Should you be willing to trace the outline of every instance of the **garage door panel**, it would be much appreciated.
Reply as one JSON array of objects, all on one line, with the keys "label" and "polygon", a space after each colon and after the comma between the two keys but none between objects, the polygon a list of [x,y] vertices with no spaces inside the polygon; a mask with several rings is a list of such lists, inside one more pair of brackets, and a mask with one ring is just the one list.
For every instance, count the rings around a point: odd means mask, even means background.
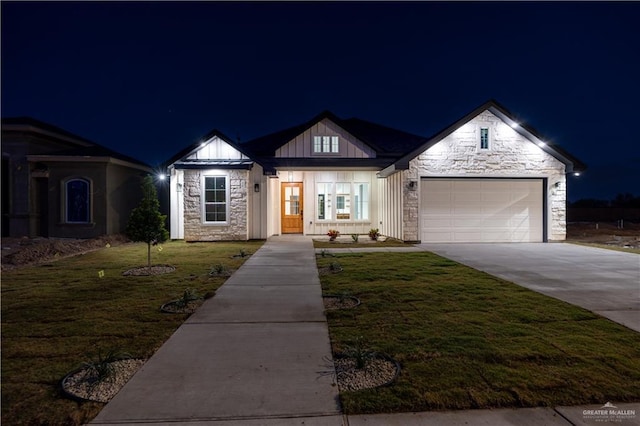
[{"label": "garage door panel", "polygon": [[532,242],[542,241],[543,236],[542,227],[543,219],[542,180],[494,179],[423,179],[421,187],[421,241],[428,242]]}]

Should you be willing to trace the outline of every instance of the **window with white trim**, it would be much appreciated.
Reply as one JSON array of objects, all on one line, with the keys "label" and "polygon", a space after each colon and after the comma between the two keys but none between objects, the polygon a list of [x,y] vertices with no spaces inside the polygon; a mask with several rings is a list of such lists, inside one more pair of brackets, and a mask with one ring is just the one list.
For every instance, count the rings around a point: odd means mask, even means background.
[{"label": "window with white trim", "polygon": [[369,220],[369,183],[354,183],[354,220]]},{"label": "window with white trim", "polygon": [[490,149],[490,147],[489,128],[480,128],[480,135],[479,146],[481,150],[486,150]]},{"label": "window with white trim", "polygon": [[65,223],[90,223],[90,207],[91,203],[90,196],[90,183],[88,180],[80,178],[76,178],[66,181],[64,186],[65,190]]},{"label": "window with white trim", "polygon": [[313,145],[313,152],[317,154],[319,153],[324,154],[335,154],[339,153],[339,140],[338,136],[314,136]]},{"label": "window with white trim", "polygon": [[[336,183],[317,183],[317,195],[316,215],[317,220],[350,220],[354,221],[361,220],[366,221],[370,219],[370,183],[360,182],[353,183],[349,182],[340,182]],[[335,210],[335,218],[333,213]]]},{"label": "window with white trim", "polygon": [[204,223],[226,223],[228,215],[228,180],[226,176],[205,176],[203,188],[204,194],[204,211],[203,215]]},{"label": "window with white trim", "polygon": [[317,183],[317,220],[328,220],[332,218],[331,200],[332,200],[332,183]]},{"label": "window with white trim", "polygon": [[351,219],[351,183],[336,183],[336,220],[347,220]]}]

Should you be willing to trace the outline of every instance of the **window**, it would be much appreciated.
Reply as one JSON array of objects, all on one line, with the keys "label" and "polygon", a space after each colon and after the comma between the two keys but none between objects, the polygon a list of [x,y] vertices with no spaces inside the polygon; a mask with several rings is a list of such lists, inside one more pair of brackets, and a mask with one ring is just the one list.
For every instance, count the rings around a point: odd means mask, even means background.
[{"label": "window", "polygon": [[66,223],[89,223],[90,219],[90,182],[84,179],[71,179],[65,183],[65,192],[66,200],[65,204],[66,208]]},{"label": "window", "polygon": [[350,207],[351,196],[350,183],[336,183],[336,219],[341,220],[347,220],[351,218],[351,205]]},{"label": "window", "polygon": [[338,136],[314,136],[313,149],[313,153],[331,153],[335,154],[339,153],[339,140]]},{"label": "window", "polygon": [[[369,189],[371,184],[367,183],[357,183],[344,182],[335,184],[335,193],[333,192],[334,184],[330,183],[317,183],[317,220],[369,220],[370,198]],[[332,214],[332,207],[335,208],[335,219]],[[335,202],[331,203],[334,198]]]},{"label": "window", "polygon": [[488,150],[489,148],[489,129],[487,128],[480,128],[480,149],[484,150]]},{"label": "window", "polygon": [[317,188],[317,220],[326,220],[331,219],[332,215],[331,210],[331,201],[332,185],[329,183],[318,183]]},{"label": "window", "polygon": [[228,204],[227,197],[227,178],[224,176],[204,176],[204,223],[225,223],[227,220],[227,208]]},{"label": "window", "polygon": [[369,220],[369,183],[355,183],[354,200],[354,219],[359,220]]}]

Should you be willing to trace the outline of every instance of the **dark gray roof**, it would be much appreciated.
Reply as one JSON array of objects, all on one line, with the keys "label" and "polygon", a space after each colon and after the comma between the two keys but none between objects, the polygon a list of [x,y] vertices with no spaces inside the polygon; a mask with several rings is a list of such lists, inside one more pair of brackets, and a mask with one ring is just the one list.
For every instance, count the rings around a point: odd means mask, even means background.
[{"label": "dark gray roof", "polygon": [[12,131],[30,133],[41,133],[44,137],[51,138],[64,138],[65,141],[72,142],[75,147],[64,149],[46,154],[46,156],[53,157],[67,157],[71,156],[82,157],[109,157],[134,164],[149,169],[151,168],[145,163],[137,159],[123,154],[76,135],[63,129],[30,117],[12,117],[8,118],[2,118],[2,132]]},{"label": "dark gray roof", "polygon": [[[514,129],[533,142],[544,140],[537,131],[525,123],[517,122],[514,115],[496,101],[489,100],[454,122],[428,138],[406,132],[357,118],[342,119],[329,111],[324,111],[306,122],[242,143],[235,143],[216,129],[200,140],[207,140],[214,136],[218,136],[242,153],[262,166],[267,174],[272,174],[279,167],[361,167],[381,170],[385,169],[383,174],[408,168],[409,161],[437,143],[483,111],[488,110],[510,125],[518,124]],[[375,158],[346,159],[342,158],[277,158],[274,153],[281,147],[319,122],[324,119],[330,120],[370,147],[376,154]],[[557,145],[548,144],[541,148],[565,164],[568,172],[585,171],[586,165]],[[181,160],[199,147],[199,142],[182,150],[168,161],[167,165],[173,164]]]},{"label": "dark gray roof", "polygon": [[[166,161],[164,166],[167,167],[173,164],[187,164],[185,163],[196,164],[192,161],[183,159],[199,149],[202,143],[207,141],[214,137],[218,137],[231,146],[246,156],[250,158],[252,157],[247,151],[243,144],[234,143],[233,140],[217,129],[214,129],[198,140],[177,153],[172,157]],[[237,161],[249,161],[252,163],[254,162],[250,160],[234,160]],[[204,163],[200,162],[201,166],[204,166]]]},{"label": "dark gray roof", "polygon": [[[281,147],[311,127],[324,119],[328,119],[336,124],[370,147],[376,153],[377,161],[369,163],[384,164],[389,164],[407,151],[425,142],[423,137],[385,126],[356,118],[342,119],[329,111],[324,111],[307,122],[264,136],[251,140],[241,145],[248,151],[250,157],[255,158],[259,164],[275,163],[281,163],[286,160],[273,158],[277,149]],[[322,159],[320,164],[329,166],[337,160]],[[364,165],[366,159],[357,159],[357,165]],[[307,165],[311,166],[313,162],[309,159],[305,159]],[[354,159],[349,160],[353,165]]]}]

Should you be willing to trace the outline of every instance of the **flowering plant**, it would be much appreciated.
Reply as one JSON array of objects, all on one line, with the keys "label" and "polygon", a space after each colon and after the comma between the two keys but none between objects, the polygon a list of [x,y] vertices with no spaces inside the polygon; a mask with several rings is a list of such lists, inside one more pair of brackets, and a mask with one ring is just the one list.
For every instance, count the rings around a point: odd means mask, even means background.
[{"label": "flowering plant", "polygon": [[380,235],[378,228],[372,228],[369,232],[369,234],[368,234],[372,241],[373,240],[377,240]]},{"label": "flowering plant", "polygon": [[328,236],[332,239],[334,239],[338,237],[340,233],[339,232],[338,230],[330,229],[327,233]]}]

